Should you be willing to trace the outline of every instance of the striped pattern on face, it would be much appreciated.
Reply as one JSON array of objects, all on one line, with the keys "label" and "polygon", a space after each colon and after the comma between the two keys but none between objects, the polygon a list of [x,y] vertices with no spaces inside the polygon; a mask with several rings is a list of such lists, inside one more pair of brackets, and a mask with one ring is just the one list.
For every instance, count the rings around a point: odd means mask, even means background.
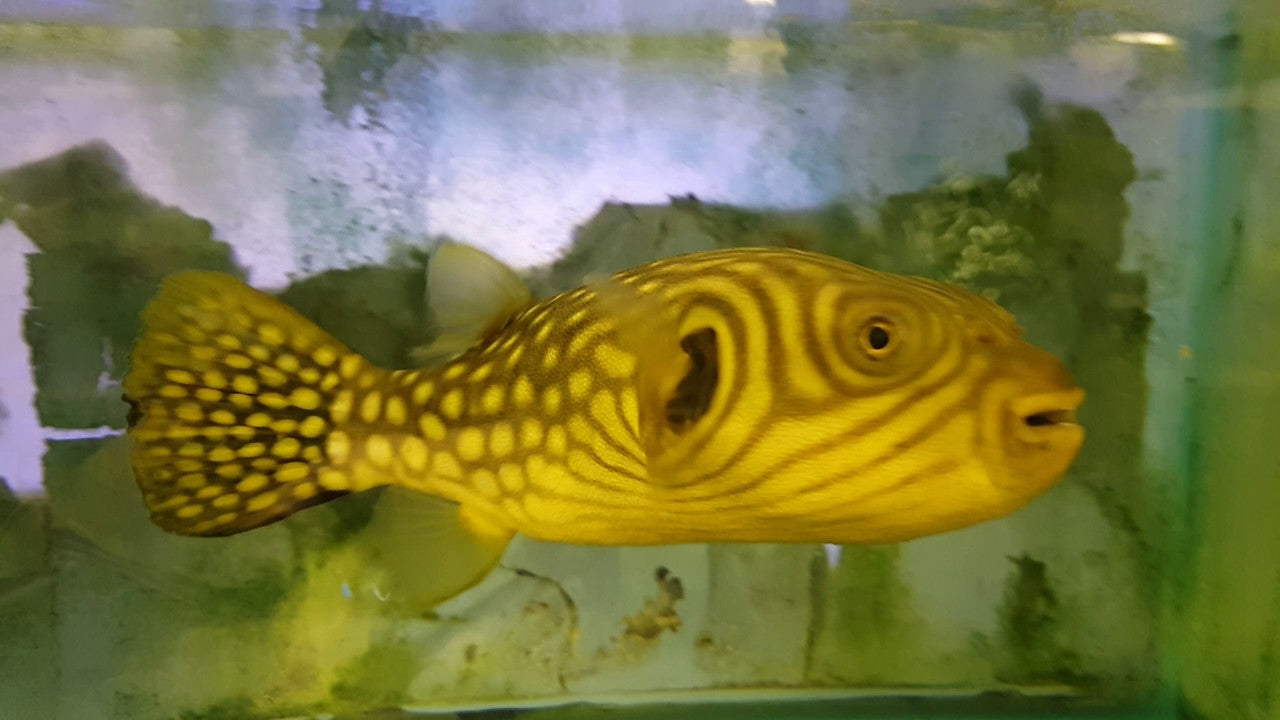
[{"label": "striped pattern on face", "polygon": [[[710,503],[721,509],[763,510],[783,496],[790,501],[814,494],[819,507],[836,484],[846,500],[887,491],[927,473],[948,472],[969,459],[964,452],[913,459],[913,449],[953,423],[963,423],[978,405],[977,396],[989,376],[989,368],[965,348],[963,315],[985,319],[991,333],[1016,333],[1011,318],[994,304],[940,284],[877,273],[819,256],[755,251],[741,258],[730,251],[692,262],[669,261],[623,277],[643,291],[660,292],[681,314],[681,329],[712,327],[720,343],[722,388],[703,423],[675,443],[665,464],[674,468],[697,467],[672,484],[671,500]],[[858,488],[848,488],[848,478],[862,478]]]}]

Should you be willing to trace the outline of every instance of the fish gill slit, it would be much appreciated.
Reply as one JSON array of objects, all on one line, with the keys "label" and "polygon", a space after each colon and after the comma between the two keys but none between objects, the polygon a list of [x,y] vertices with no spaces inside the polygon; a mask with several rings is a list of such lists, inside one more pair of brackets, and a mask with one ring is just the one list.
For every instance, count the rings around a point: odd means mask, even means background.
[{"label": "fish gill slit", "polygon": [[701,328],[681,338],[680,347],[690,359],[690,369],[677,385],[674,393],[665,405],[665,417],[670,428],[679,434],[685,432],[709,412],[714,395],[719,383],[719,359],[716,332],[711,328]]}]

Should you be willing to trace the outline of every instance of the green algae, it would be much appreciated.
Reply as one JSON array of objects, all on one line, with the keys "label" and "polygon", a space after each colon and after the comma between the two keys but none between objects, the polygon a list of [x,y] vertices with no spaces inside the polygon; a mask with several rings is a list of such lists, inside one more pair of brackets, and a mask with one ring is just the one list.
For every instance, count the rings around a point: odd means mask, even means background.
[{"label": "green algae", "polygon": [[1009,558],[1012,566],[999,611],[1000,619],[999,646],[1002,657],[997,661],[996,676],[1001,682],[1031,684],[1050,682],[1067,682],[1078,685],[1085,679],[1082,659],[1063,645],[1064,635],[1070,632],[1070,625],[1045,563],[1025,554]]},{"label": "green algae", "polygon": [[844,547],[839,565],[826,576],[815,612],[814,639],[806,673],[809,679],[827,683],[873,685],[921,682],[918,676],[923,650],[921,644],[924,639],[918,631],[920,619],[913,608],[910,589],[900,577],[899,561],[900,547],[890,545],[874,547]]},{"label": "green algae", "polygon": [[42,503],[19,499],[0,480],[0,632],[6,651],[0,654],[0,707],[24,707],[36,717],[52,716],[52,701],[57,682],[57,660],[51,618],[54,599],[49,547],[48,511]]},{"label": "green algae", "polygon": [[244,720],[250,718],[265,717],[250,697],[240,696],[221,701],[209,707],[197,710],[190,709],[182,711],[178,716],[178,720]]},{"label": "green algae", "polygon": [[278,297],[342,341],[346,345],[378,365],[395,368],[412,367],[410,351],[431,338],[424,297],[426,285],[425,264],[419,262],[403,266],[378,266],[368,265],[319,273],[291,283]]},{"label": "green algae", "polygon": [[1280,347],[1280,250],[1275,241],[1280,215],[1274,196],[1280,177],[1280,108],[1274,101],[1275,82],[1280,76],[1280,9],[1268,2],[1245,3],[1240,33],[1231,39],[1241,47],[1237,62],[1224,62],[1219,71],[1228,83],[1240,78],[1239,103],[1204,109],[1198,117],[1209,135],[1202,171],[1212,192],[1200,201],[1203,244],[1196,248],[1198,323],[1192,337],[1196,363],[1190,408],[1185,417],[1187,473],[1199,481],[1192,487],[1192,523],[1181,546],[1188,554],[1181,601],[1177,609],[1175,668],[1180,715],[1195,720],[1218,718],[1270,719],[1280,715],[1280,526],[1280,463],[1275,448],[1275,428],[1280,419],[1280,379],[1274,371]]},{"label": "green algae", "polygon": [[37,388],[36,407],[43,426],[65,428],[124,427],[124,417],[119,404],[120,386],[132,344],[140,326],[139,314],[166,274],[185,269],[221,270],[243,277],[228,245],[213,238],[210,223],[146,197],[127,178],[124,160],[105,143],[90,143],[49,158],[0,173],[0,220],[9,217],[40,251],[28,257],[30,306],[24,317],[24,334],[31,351]]},{"label": "green algae", "polygon": [[362,655],[347,662],[337,673],[339,678],[328,691],[335,700],[355,707],[381,707],[402,704],[412,699],[408,688],[421,669],[422,656],[420,649],[402,640],[376,645]]}]

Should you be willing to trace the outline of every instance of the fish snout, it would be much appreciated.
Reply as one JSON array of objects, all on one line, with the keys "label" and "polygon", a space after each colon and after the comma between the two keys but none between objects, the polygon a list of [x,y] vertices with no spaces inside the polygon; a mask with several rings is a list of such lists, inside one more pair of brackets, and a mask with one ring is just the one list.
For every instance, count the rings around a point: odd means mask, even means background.
[{"label": "fish snout", "polygon": [[1006,472],[996,474],[1019,486],[1022,492],[1037,492],[1053,484],[1067,471],[1083,444],[1085,431],[1078,421],[1077,412],[1085,398],[1085,391],[1076,384],[1063,364],[1050,353],[1025,343],[1015,342],[1003,349],[1001,362],[1007,382],[1001,384],[1005,391],[994,401],[999,418],[1001,456]]}]

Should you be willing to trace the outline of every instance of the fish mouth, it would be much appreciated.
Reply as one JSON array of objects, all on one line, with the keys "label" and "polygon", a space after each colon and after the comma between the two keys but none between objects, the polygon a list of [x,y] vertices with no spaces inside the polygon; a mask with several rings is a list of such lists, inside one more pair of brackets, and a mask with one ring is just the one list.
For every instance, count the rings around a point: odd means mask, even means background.
[{"label": "fish mouth", "polygon": [[1017,420],[1017,431],[1019,436],[1025,440],[1035,442],[1044,440],[1046,434],[1067,430],[1078,431],[1080,427],[1077,417],[1077,410],[1084,400],[1084,391],[1078,387],[1071,390],[1036,394],[1014,399],[1010,405],[1011,412]]}]

